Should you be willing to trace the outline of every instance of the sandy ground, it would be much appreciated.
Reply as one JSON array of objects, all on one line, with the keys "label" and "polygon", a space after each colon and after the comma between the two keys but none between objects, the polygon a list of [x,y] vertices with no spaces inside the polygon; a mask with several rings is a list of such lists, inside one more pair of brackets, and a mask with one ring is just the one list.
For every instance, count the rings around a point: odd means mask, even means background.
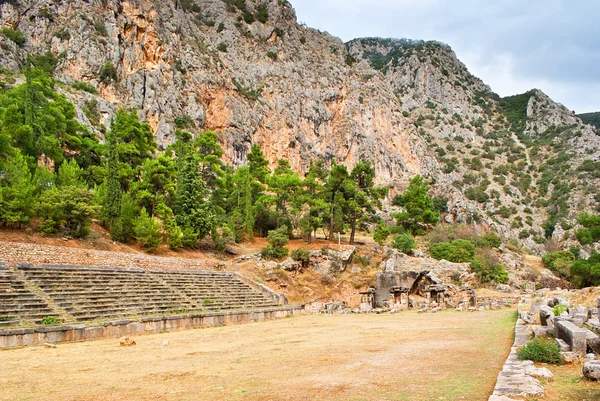
[{"label": "sandy ground", "polygon": [[510,347],[513,334],[515,312],[509,310],[475,313],[447,311],[435,314],[418,314],[411,312],[393,315],[316,315],[236,326],[221,327],[135,337],[137,346],[120,347],[117,339],[58,345],[57,349],[34,347],[0,352],[0,400],[313,400],[457,400],[480,401],[487,400]]}]

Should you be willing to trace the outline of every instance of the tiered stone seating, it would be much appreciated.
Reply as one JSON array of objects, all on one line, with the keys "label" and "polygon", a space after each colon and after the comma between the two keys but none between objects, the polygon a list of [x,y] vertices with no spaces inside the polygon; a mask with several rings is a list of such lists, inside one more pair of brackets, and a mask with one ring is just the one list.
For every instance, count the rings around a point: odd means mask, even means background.
[{"label": "tiered stone seating", "polygon": [[152,314],[168,314],[181,308],[185,301],[176,290],[156,280],[141,269],[105,268],[95,268],[76,266],[61,266],[43,265],[39,268],[31,266],[20,266],[28,280],[32,281],[61,308],[78,321]]},{"label": "tiered stone seating", "polygon": [[56,316],[55,312],[48,305],[40,296],[27,289],[26,285],[18,276],[16,272],[3,269],[0,269],[0,327],[28,324],[39,324],[44,317],[52,316]]},{"label": "tiered stone seating", "polygon": [[72,321],[84,321],[129,318],[145,315],[166,315],[187,312],[193,312],[253,309],[277,306],[276,302],[268,295],[253,288],[230,273],[201,271],[195,272],[181,272],[145,271],[141,269],[111,268],[101,268],[74,266],[41,265],[40,267],[19,263],[16,268],[31,282],[41,290],[61,310],[61,315]]},{"label": "tiered stone seating", "polygon": [[275,301],[265,293],[257,291],[230,273],[222,272],[190,271],[188,272],[151,272],[155,276],[183,293],[188,298],[193,301],[192,308],[201,308],[207,310],[232,310],[273,307],[277,305]]}]

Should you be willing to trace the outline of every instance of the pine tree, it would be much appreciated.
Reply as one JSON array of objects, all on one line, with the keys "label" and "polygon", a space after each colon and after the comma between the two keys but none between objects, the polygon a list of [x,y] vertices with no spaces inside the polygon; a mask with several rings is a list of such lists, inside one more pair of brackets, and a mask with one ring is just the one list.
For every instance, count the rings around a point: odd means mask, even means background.
[{"label": "pine tree", "polygon": [[136,238],[148,253],[154,253],[162,242],[162,239],[160,229],[160,225],[149,215],[145,209],[142,209],[140,214],[134,221],[135,234]]},{"label": "pine tree", "polygon": [[33,207],[35,200],[34,195],[36,188],[32,181],[32,177],[27,163],[24,157],[18,152],[4,164],[4,179],[0,181],[0,196],[2,199],[2,209],[0,209],[0,220],[10,224],[16,224],[20,227],[24,223],[28,223],[33,215]]}]

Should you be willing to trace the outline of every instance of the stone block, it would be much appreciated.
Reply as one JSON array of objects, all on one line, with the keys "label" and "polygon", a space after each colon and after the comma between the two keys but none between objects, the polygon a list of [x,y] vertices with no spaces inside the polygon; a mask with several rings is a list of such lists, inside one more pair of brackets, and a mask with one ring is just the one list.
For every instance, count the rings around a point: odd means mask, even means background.
[{"label": "stone block", "polygon": [[570,349],[570,345],[565,342],[564,340],[557,338],[555,340],[556,343],[559,347],[562,352],[569,352],[571,348]]},{"label": "stone block", "polygon": [[600,361],[597,360],[593,361],[585,362],[583,366],[582,372],[584,377],[590,380],[594,380],[596,381],[600,380]]},{"label": "stone block", "polygon": [[572,363],[578,360],[578,356],[573,352],[561,352],[561,359],[566,363]]},{"label": "stone block", "polygon": [[570,322],[566,321],[556,321],[556,333],[557,337],[565,341],[571,347],[571,351],[577,354],[582,356],[586,354],[587,347],[587,343],[586,341],[587,335],[586,331],[578,327],[574,324]]},{"label": "stone block", "polygon": [[549,335],[549,329],[551,328],[544,326],[532,326],[531,328],[534,335],[534,337],[548,337]]},{"label": "stone block", "polygon": [[552,310],[549,306],[543,305],[542,305],[539,310],[540,322],[542,326],[552,326],[554,321],[554,314]]},{"label": "stone block", "polygon": [[553,375],[551,371],[549,369],[545,368],[537,368],[534,366],[529,366],[525,369],[525,373],[530,376],[535,377],[540,377],[549,380],[553,379]]}]

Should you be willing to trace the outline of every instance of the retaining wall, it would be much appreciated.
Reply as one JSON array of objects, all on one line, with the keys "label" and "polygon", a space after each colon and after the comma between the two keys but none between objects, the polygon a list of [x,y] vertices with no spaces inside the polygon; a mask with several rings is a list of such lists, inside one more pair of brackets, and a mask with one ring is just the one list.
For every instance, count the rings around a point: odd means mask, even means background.
[{"label": "retaining wall", "polygon": [[168,331],[180,331],[195,328],[239,324],[297,316],[305,313],[302,306],[287,306],[283,307],[246,311],[217,312],[144,318],[137,320],[120,320],[107,322],[99,325],[89,327],[84,324],[50,327],[24,328],[8,330],[0,330],[0,349],[10,348],[41,344],[93,340],[119,337],[129,335],[153,334]]}]

